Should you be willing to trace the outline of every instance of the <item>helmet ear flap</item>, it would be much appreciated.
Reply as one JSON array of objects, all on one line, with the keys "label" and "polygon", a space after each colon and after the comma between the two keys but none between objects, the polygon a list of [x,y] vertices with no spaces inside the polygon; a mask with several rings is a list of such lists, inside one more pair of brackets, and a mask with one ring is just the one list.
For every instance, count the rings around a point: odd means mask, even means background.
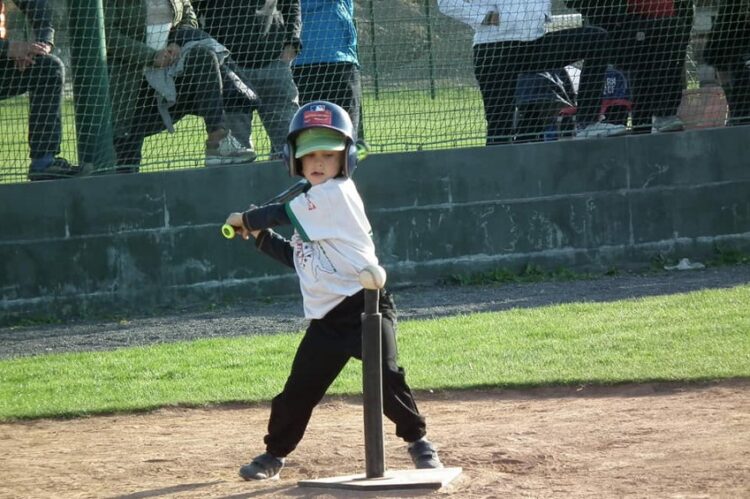
[{"label": "helmet ear flap", "polygon": [[293,177],[297,174],[295,168],[294,147],[290,143],[286,143],[283,148],[282,154],[282,158],[290,176]]},{"label": "helmet ear flap", "polygon": [[344,175],[349,178],[356,168],[357,167],[358,153],[356,145],[349,139],[347,148],[346,165]]}]

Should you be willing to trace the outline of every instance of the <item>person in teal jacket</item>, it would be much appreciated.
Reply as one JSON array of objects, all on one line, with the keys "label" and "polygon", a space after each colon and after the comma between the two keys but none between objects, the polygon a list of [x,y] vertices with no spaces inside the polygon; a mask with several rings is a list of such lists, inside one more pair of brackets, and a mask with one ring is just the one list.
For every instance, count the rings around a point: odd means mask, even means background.
[{"label": "person in teal jacket", "polygon": [[358,57],[358,43],[353,0],[301,0],[302,29],[301,36],[301,50],[292,63],[292,72],[299,92],[300,104],[320,100],[333,102],[346,110],[357,127],[357,144],[359,148],[365,147],[361,119],[362,94],[360,68]]}]

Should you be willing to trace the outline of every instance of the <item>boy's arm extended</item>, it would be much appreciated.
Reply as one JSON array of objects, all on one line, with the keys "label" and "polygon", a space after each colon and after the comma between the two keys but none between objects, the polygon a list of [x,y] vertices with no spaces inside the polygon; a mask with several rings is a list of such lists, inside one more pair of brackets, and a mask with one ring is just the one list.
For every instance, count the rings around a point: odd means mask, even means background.
[{"label": "boy's arm extended", "polygon": [[242,214],[242,221],[245,228],[251,232],[260,231],[255,236],[256,248],[285,265],[294,268],[293,255],[293,250],[288,240],[269,228],[280,225],[289,225],[291,222],[283,204],[271,204],[261,207],[253,207]]},{"label": "boy's arm extended", "polygon": [[277,233],[269,229],[264,229],[255,234],[255,245],[258,250],[273,258],[281,263],[294,269],[293,253],[293,249],[288,240]]},{"label": "boy's arm extended", "polygon": [[242,215],[242,220],[244,227],[251,231],[254,230],[265,229],[281,225],[290,225],[291,221],[285,209],[284,204],[272,204],[259,207],[254,207],[246,211]]}]

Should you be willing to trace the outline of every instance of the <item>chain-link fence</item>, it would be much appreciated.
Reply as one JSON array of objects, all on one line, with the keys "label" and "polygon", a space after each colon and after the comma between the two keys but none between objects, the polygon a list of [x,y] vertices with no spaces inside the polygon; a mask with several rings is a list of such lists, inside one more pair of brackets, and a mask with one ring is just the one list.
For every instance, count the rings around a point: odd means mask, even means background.
[{"label": "chain-link fence", "polygon": [[[145,172],[229,164],[246,165],[282,156],[286,126],[299,101],[326,99],[342,104],[358,124],[358,141],[373,152],[403,151],[676,131],[686,128],[746,123],[750,113],[750,0],[556,0],[339,0],[16,0],[0,0],[4,13],[0,73],[0,182],[63,177],[79,173],[74,165],[85,165],[84,174]],[[54,58],[47,55],[52,43],[50,27],[54,27]]]}]

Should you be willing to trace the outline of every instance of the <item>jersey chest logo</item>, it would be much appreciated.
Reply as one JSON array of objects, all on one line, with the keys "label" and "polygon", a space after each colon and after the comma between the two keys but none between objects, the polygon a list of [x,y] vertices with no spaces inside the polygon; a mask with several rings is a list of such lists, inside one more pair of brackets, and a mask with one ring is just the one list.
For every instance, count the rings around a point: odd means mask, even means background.
[{"label": "jersey chest logo", "polygon": [[322,274],[336,274],[336,269],[323,248],[320,244],[313,242],[304,242],[298,239],[295,244],[294,253],[297,262],[297,266],[300,270],[313,277],[314,281],[318,281]]}]

